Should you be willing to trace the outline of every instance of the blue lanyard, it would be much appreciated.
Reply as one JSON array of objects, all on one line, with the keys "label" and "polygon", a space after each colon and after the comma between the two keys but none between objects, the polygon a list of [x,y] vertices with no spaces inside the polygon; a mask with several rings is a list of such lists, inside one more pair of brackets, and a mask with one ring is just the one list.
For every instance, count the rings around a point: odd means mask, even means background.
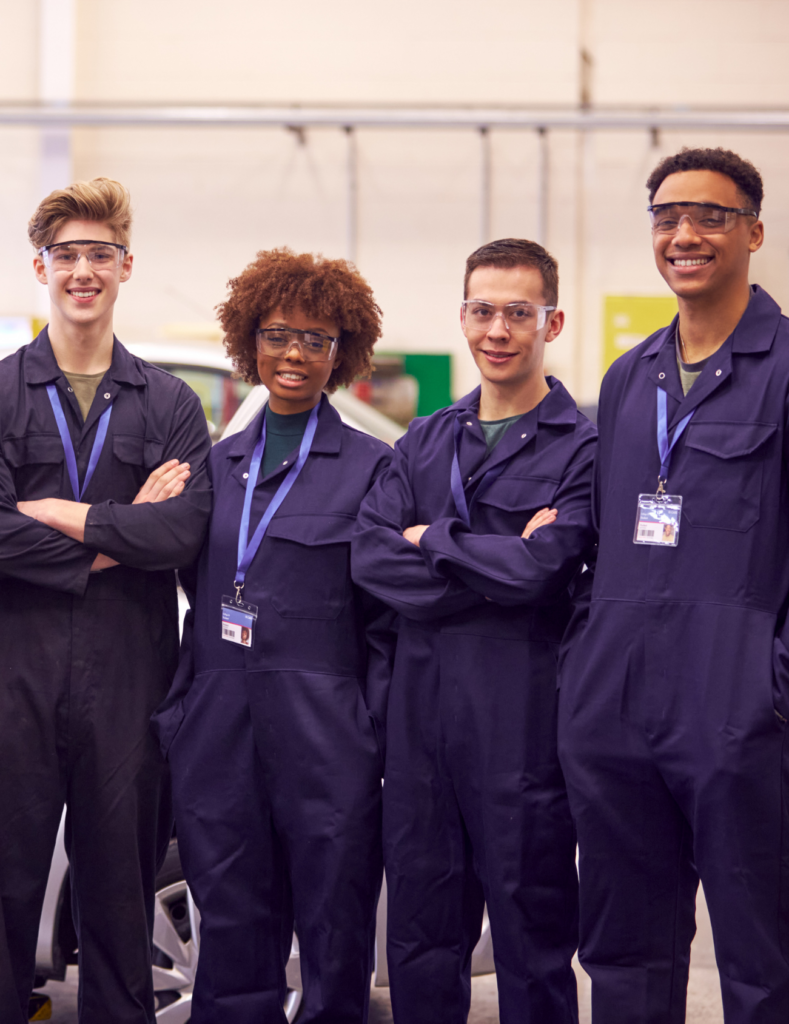
[{"label": "blue lanyard", "polygon": [[97,465],[105,442],[112,409],[112,401],[100,417],[96,434],[82,488],[79,487],[79,478],[75,452],[59,397],[57,387],[53,384],[48,384],[47,391],[56,420],[64,450],[68,472],[75,501],[80,502],[91,480]]},{"label": "blue lanyard", "polygon": [[[459,465],[459,449],[463,428],[461,420],[457,418],[454,425],[454,451],[450,479],[451,491],[458,516],[462,520],[466,527],[470,529],[470,517],[469,506],[467,502]],[[501,474],[506,466],[506,461],[485,473],[474,494],[472,501],[481,496]]]},{"label": "blue lanyard", "polygon": [[264,413],[261,435],[255,447],[250,465],[239,532],[238,549],[238,564],[234,583],[238,600],[243,587],[246,573],[259,548],[271,521],[298,477],[308,457],[317,427],[321,399],[311,412],[300,446],[298,458],[280,485],[264,513],[250,541],[248,539],[252,498],[257,481],[266,441],[266,418]]},{"label": "blue lanyard", "polygon": [[658,494],[664,494],[664,485],[667,480],[672,451],[691,419],[695,411],[695,408],[683,418],[676,427],[673,437],[670,443],[668,439],[667,424],[667,403],[666,392],[658,386],[657,391],[657,439],[661,465],[658,483]]}]

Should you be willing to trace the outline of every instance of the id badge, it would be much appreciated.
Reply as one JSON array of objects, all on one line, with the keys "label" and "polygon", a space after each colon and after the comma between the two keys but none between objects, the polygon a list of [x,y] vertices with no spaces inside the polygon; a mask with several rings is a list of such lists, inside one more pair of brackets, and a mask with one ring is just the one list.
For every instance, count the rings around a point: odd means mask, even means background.
[{"label": "id badge", "polygon": [[224,640],[251,648],[253,643],[253,635],[259,608],[230,596],[222,596],[222,616],[221,635]]},{"label": "id badge", "polygon": [[675,495],[639,494],[638,500],[637,517],[634,538],[634,543],[677,547],[681,519],[682,497]]}]

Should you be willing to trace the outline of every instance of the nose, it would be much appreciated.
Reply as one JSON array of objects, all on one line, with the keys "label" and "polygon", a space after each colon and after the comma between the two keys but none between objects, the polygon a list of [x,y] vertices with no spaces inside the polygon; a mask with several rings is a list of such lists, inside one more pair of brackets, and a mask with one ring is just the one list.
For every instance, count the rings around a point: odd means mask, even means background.
[{"label": "nose", "polygon": [[509,327],[505,319],[504,313],[499,311],[494,314],[493,320],[488,329],[487,337],[494,339],[501,338],[508,340],[510,335]]},{"label": "nose", "polygon": [[673,241],[681,245],[695,244],[700,241],[700,237],[696,231],[691,218],[686,214],[681,216],[674,236]]},{"label": "nose", "polygon": [[301,343],[297,338],[293,338],[290,342],[284,356],[285,359],[301,362],[303,362],[304,358]]},{"label": "nose", "polygon": [[93,271],[90,263],[85,252],[78,254],[77,261],[73,271],[73,275],[86,276],[91,276]]}]

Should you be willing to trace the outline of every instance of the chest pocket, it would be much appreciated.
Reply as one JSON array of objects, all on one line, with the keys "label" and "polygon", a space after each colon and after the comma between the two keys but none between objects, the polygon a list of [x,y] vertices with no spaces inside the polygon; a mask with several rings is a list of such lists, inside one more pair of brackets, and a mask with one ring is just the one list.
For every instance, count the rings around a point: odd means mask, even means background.
[{"label": "chest pocket", "polygon": [[763,471],[770,449],[766,442],[776,433],[777,425],[768,423],[692,422],[688,425],[685,445],[688,450],[687,477],[691,482],[693,498],[688,497],[683,504],[683,513],[692,525],[745,532],[759,520]]},{"label": "chest pocket", "polygon": [[113,453],[118,460],[127,465],[133,465],[142,467],[149,472],[159,466],[163,460],[164,443],[137,435],[117,434],[113,436]]},{"label": "chest pocket", "polygon": [[[504,475],[494,482],[474,503],[484,507],[488,514],[505,522],[509,514],[513,517],[512,528],[521,532],[533,513],[545,507],[551,507],[560,482],[549,478],[535,477],[519,477]],[[512,532],[506,529],[502,532]]]},{"label": "chest pocket", "polygon": [[350,572],[350,542],[355,520],[355,516],[342,514],[274,516],[269,526],[266,537],[268,551],[264,570],[270,577],[271,603],[278,614],[285,618],[336,619],[352,595]]},{"label": "chest pocket", "polygon": [[30,434],[25,436],[5,439],[2,443],[3,454],[13,476],[17,500],[35,500],[60,495],[64,474],[63,464],[65,456],[59,435]]},{"label": "chest pocket", "polygon": [[3,450],[5,458],[8,464],[15,469],[34,464],[53,464],[62,463],[64,459],[64,453],[62,443],[59,435],[33,434],[21,437],[4,439]]}]

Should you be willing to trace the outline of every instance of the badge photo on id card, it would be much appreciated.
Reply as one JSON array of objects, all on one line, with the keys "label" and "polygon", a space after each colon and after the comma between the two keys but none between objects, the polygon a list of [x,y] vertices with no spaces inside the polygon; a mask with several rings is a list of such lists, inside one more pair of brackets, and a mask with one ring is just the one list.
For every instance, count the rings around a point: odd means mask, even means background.
[{"label": "badge photo on id card", "polygon": [[252,647],[254,630],[258,612],[258,607],[247,603],[230,596],[222,596],[222,639],[250,648]]},{"label": "badge photo on id card", "polygon": [[682,496],[676,495],[640,494],[638,498],[637,518],[633,543],[677,547],[681,518]]}]

